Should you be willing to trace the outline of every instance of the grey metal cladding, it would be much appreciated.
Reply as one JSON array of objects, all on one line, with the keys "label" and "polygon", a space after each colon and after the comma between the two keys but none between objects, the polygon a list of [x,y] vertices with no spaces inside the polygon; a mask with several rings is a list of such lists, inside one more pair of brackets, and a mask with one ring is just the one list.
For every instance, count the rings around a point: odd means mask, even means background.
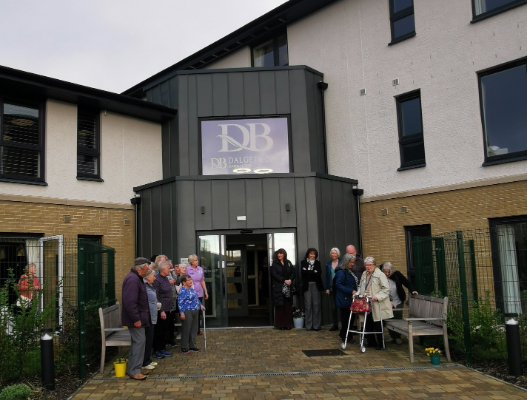
[{"label": "grey metal cladding", "polygon": [[264,197],[263,201],[264,221],[264,228],[273,228],[280,227],[280,216],[280,189],[279,182],[278,178],[267,178],[263,180],[263,189]]},{"label": "grey metal cladding", "polygon": [[230,96],[228,88],[228,73],[217,73],[212,75],[212,94],[213,116],[225,116],[229,115],[229,100]]},{"label": "grey metal cladding", "polygon": [[290,83],[291,115],[292,144],[293,154],[293,170],[296,172],[304,172],[311,171],[310,155],[311,153],[310,147],[308,113],[307,102],[305,70],[293,70],[289,71]]},{"label": "grey metal cladding", "polygon": [[212,207],[212,224],[214,230],[223,229],[229,229],[229,192],[229,180],[213,180],[211,189],[213,194]]},{"label": "grey metal cladding", "polygon": [[151,192],[152,197],[151,200],[151,211],[152,229],[151,233],[152,241],[151,249],[152,253],[156,254],[160,254],[162,242],[161,240],[162,236],[163,218],[165,217],[162,213],[167,211],[162,208],[162,186],[152,187]]},{"label": "grey metal cladding", "polygon": [[188,89],[188,129],[187,133],[188,137],[188,153],[189,175],[199,175],[199,123],[200,109],[210,113],[212,112],[212,88],[210,75],[205,75],[205,79],[200,79],[200,75],[189,76]]},{"label": "grey metal cladding", "polygon": [[[195,76],[189,76],[185,75],[179,77],[178,93],[179,103],[178,117],[179,121],[178,126],[178,131],[176,132],[179,144],[179,174],[185,176],[190,174],[189,161],[189,137],[188,133],[189,127],[189,109],[188,92],[189,80],[195,80]],[[165,159],[163,163],[167,162]]]},{"label": "grey metal cladding", "polygon": [[160,84],[160,103],[165,106],[169,107],[170,105],[170,86],[169,81],[165,81]]},{"label": "grey metal cladding", "polygon": [[173,202],[172,195],[171,185],[161,185],[161,197],[160,201],[161,215],[161,246],[160,251],[170,254],[170,255],[175,254],[173,246],[175,242],[172,232],[172,221],[173,215],[176,211],[176,208],[172,207]]},{"label": "grey metal cladding", "polygon": [[[296,219],[295,188],[294,184],[295,178],[279,178],[280,200],[280,204],[279,208],[280,212],[280,228],[292,227],[296,227],[297,223]],[[289,204],[289,211],[286,210],[286,205]]]},{"label": "grey metal cladding", "polygon": [[247,179],[245,184],[246,196],[245,194],[246,202],[247,229],[257,229],[264,226],[264,217],[263,204],[264,196],[262,184],[262,179]]},{"label": "grey metal cladding", "polygon": [[[194,76],[197,78],[196,96],[199,100],[197,104],[198,109],[197,117],[209,117],[214,115],[213,110],[213,95],[212,74],[198,74]],[[189,92],[190,97],[192,92]],[[188,88],[192,91],[190,87]]]},{"label": "grey metal cladding", "polygon": [[[212,220],[212,181],[207,180],[205,181],[195,181],[194,188],[195,196],[194,194],[195,202],[195,218],[196,224],[195,229],[204,231],[213,229]],[[202,207],[204,207],[202,214]]]},{"label": "grey metal cladding", "polygon": [[289,70],[279,70],[274,72],[275,79],[276,107],[276,114],[286,115],[291,113],[290,101],[289,80]]},{"label": "grey metal cladding", "polygon": [[255,71],[255,72],[243,72],[244,80],[244,115],[251,116],[261,115],[260,108],[260,99],[259,72]]},{"label": "grey metal cladding", "polygon": [[228,80],[228,114],[235,116],[240,116],[245,114],[244,107],[244,74],[241,72],[233,72],[227,74]]},{"label": "grey metal cladding", "polygon": [[276,100],[275,71],[263,71],[259,73],[259,81],[260,105],[260,113],[263,115],[273,115],[277,114]]},{"label": "grey metal cladding", "polygon": [[227,180],[228,184],[229,204],[229,227],[232,229],[245,229],[247,226],[246,220],[242,220],[238,221],[237,217],[240,216],[246,217],[246,201],[245,180]]},{"label": "grey metal cladding", "polygon": [[194,181],[176,181],[175,183],[177,187],[176,197],[177,201],[177,245],[178,249],[177,254],[180,257],[185,257],[189,255],[189,249],[192,253],[196,253],[195,232],[195,214],[194,209],[196,202],[194,190]]}]

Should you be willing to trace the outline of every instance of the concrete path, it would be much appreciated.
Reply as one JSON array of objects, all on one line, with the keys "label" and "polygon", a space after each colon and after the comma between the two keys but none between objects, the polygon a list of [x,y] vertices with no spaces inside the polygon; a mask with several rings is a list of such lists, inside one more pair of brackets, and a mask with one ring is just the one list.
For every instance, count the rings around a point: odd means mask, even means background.
[{"label": "concrete path", "polygon": [[150,374],[147,380],[139,382],[124,378],[114,378],[113,365],[109,362],[103,374],[97,374],[75,395],[73,399],[131,399],[139,397],[149,399],[207,399],[226,398],[249,399],[293,399],[316,398],[369,399],[406,399],[429,398],[468,399],[514,399],[527,398],[527,392],[510,385],[457,365],[447,363],[443,358],[441,367],[433,367],[420,346],[416,348],[416,361],[410,365],[407,345],[388,344],[386,351],[367,350],[363,355],[356,345],[348,345],[344,355],[307,357],[301,350],[339,349],[340,342],[335,331],[330,333],[327,329],[318,332],[301,330],[281,331],[270,329],[207,330],[207,351],[203,351],[203,337],[198,337],[198,344],[202,349],[202,353],[181,354],[179,347],[173,348],[173,357],[157,360],[160,364]]}]

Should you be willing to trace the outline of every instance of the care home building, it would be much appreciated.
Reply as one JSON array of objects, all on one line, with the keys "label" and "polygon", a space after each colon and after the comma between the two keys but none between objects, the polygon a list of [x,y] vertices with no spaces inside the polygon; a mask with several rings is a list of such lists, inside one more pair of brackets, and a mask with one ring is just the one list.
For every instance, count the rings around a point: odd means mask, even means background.
[{"label": "care home building", "polygon": [[134,188],[141,201],[138,207],[138,254],[164,252],[179,260],[196,251],[209,272],[207,280],[213,295],[208,309],[219,326],[241,323],[230,318],[252,315],[265,304],[259,279],[272,250],[284,246],[296,262],[310,246],[318,248],[325,263],[330,249],[352,243],[381,262],[390,261],[414,280],[412,238],[460,230],[497,229],[504,234],[484,258],[492,281],[479,289],[492,291],[498,305],[507,296],[516,301],[526,282],[527,158],[527,1],[519,0],[291,0],[196,53],[125,91],[126,95],[179,110],[176,117],[162,126],[163,158],[163,180]]}]

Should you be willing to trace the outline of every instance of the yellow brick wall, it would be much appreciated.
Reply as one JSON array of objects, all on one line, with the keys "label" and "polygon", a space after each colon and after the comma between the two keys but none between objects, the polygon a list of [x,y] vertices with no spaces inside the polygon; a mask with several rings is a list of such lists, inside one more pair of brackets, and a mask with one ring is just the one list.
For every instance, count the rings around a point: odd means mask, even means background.
[{"label": "yellow brick wall", "polygon": [[[522,215],[527,215],[527,181],[520,181],[511,183],[503,183],[495,185],[449,191],[361,203],[361,219],[363,250],[363,256],[373,256],[380,263],[391,261],[401,272],[406,273],[405,226],[431,224],[432,235],[460,230],[473,230],[477,228],[489,228],[488,218],[504,217]],[[381,209],[388,209],[388,215],[381,215]],[[401,213],[401,207],[407,207],[407,213]]]},{"label": "yellow brick wall", "polygon": [[[77,235],[102,235],[102,244],[116,249],[115,260],[116,297],[120,302],[122,281],[132,266],[135,255],[135,219],[134,210],[127,209],[64,205],[10,201],[0,201],[0,232],[9,233],[37,233],[49,236],[63,234],[66,243],[76,243]],[[64,215],[70,215],[70,223],[64,222]],[[123,223],[125,219],[129,220],[128,224]]]}]

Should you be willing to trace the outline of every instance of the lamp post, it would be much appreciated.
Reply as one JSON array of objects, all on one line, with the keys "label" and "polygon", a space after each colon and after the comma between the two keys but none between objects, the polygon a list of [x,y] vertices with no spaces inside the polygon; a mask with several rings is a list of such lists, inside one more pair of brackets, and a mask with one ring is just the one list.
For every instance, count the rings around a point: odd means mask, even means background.
[{"label": "lamp post", "polygon": [[509,370],[509,374],[518,377],[522,375],[522,362],[520,341],[519,322],[512,317],[505,322],[506,334],[508,356]]},{"label": "lamp post", "polygon": [[44,328],[40,330],[42,334],[40,341],[41,351],[41,360],[42,382],[44,387],[49,390],[55,390],[54,365],[53,336],[51,328]]}]

